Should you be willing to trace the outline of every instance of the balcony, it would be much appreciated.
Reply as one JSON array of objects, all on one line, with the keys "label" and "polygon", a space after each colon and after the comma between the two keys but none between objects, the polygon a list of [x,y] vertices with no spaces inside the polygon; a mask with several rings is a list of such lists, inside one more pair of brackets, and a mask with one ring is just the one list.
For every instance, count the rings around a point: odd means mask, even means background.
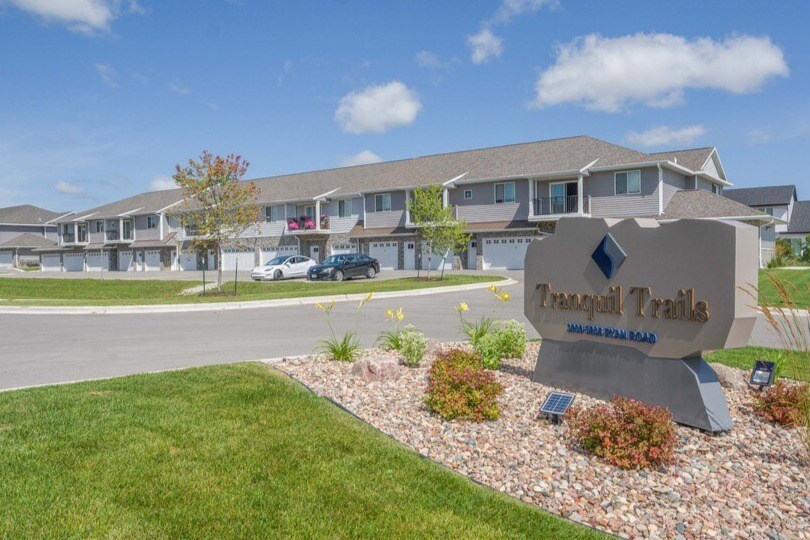
[{"label": "balcony", "polygon": [[73,233],[63,233],[62,235],[62,239],[63,243],[67,244],[71,244],[75,242],[75,234]]},{"label": "balcony", "polygon": [[118,230],[105,230],[105,238],[107,242],[116,242],[123,241],[125,242],[133,240],[133,234],[131,229],[129,230],[125,229],[122,236]]},{"label": "balcony", "polygon": [[303,215],[298,218],[289,218],[287,221],[287,231],[293,234],[308,234],[329,233],[330,227],[330,221],[328,215],[321,216],[320,223],[317,223],[315,219],[310,216]]},{"label": "balcony", "polygon": [[580,209],[577,195],[567,196],[547,197],[535,198],[533,201],[533,217],[548,216],[556,216],[570,214],[590,214],[590,196],[586,196],[582,198],[582,208]]}]

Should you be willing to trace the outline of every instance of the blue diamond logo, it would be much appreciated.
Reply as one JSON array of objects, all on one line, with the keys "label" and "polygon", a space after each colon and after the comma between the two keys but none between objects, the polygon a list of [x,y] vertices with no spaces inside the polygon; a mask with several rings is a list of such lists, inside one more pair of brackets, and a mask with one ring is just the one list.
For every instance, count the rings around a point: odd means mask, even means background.
[{"label": "blue diamond logo", "polygon": [[626,255],[622,249],[609,232],[604,237],[595,250],[592,255],[592,259],[603,273],[607,279],[611,278],[624,261],[626,259]]}]

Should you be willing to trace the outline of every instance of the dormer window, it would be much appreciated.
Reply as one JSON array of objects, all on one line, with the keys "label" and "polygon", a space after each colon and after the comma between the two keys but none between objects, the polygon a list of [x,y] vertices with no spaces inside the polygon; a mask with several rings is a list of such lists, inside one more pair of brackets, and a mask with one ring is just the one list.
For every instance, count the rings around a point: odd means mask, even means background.
[{"label": "dormer window", "polygon": [[147,216],[147,229],[156,229],[157,227],[157,216],[155,216],[149,215],[151,216]]}]

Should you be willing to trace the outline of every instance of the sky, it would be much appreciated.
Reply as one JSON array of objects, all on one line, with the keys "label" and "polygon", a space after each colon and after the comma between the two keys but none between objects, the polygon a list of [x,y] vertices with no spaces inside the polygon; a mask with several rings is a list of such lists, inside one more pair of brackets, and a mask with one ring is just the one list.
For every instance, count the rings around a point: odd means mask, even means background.
[{"label": "sky", "polygon": [[84,209],[149,190],[171,188],[174,166],[207,151],[239,154],[250,161],[249,178],[585,134],[647,152],[716,145],[730,180],[738,187],[796,183],[800,199],[810,199],[810,181],[800,166],[810,149],[810,36],[805,27],[810,17],[810,2],[682,1],[677,2],[540,0],[399,1],[321,0],[274,1],[248,0],[0,0],[0,207],[28,203],[59,211]]}]

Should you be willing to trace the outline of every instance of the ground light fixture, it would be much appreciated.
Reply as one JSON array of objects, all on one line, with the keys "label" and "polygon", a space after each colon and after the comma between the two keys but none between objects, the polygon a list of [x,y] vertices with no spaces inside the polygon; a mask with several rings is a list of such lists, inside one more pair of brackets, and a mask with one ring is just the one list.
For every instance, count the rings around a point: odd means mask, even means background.
[{"label": "ground light fixture", "polygon": [[550,392],[547,396],[539,411],[545,414],[553,424],[558,424],[561,422],[562,416],[574,402],[575,394],[560,392]]},{"label": "ground light fixture", "polygon": [[764,360],[756,360],[751,373],[750,384],[758,386],[761,392],[764,388],[773,384],[776,371],[777,364],[778,363]]}]

